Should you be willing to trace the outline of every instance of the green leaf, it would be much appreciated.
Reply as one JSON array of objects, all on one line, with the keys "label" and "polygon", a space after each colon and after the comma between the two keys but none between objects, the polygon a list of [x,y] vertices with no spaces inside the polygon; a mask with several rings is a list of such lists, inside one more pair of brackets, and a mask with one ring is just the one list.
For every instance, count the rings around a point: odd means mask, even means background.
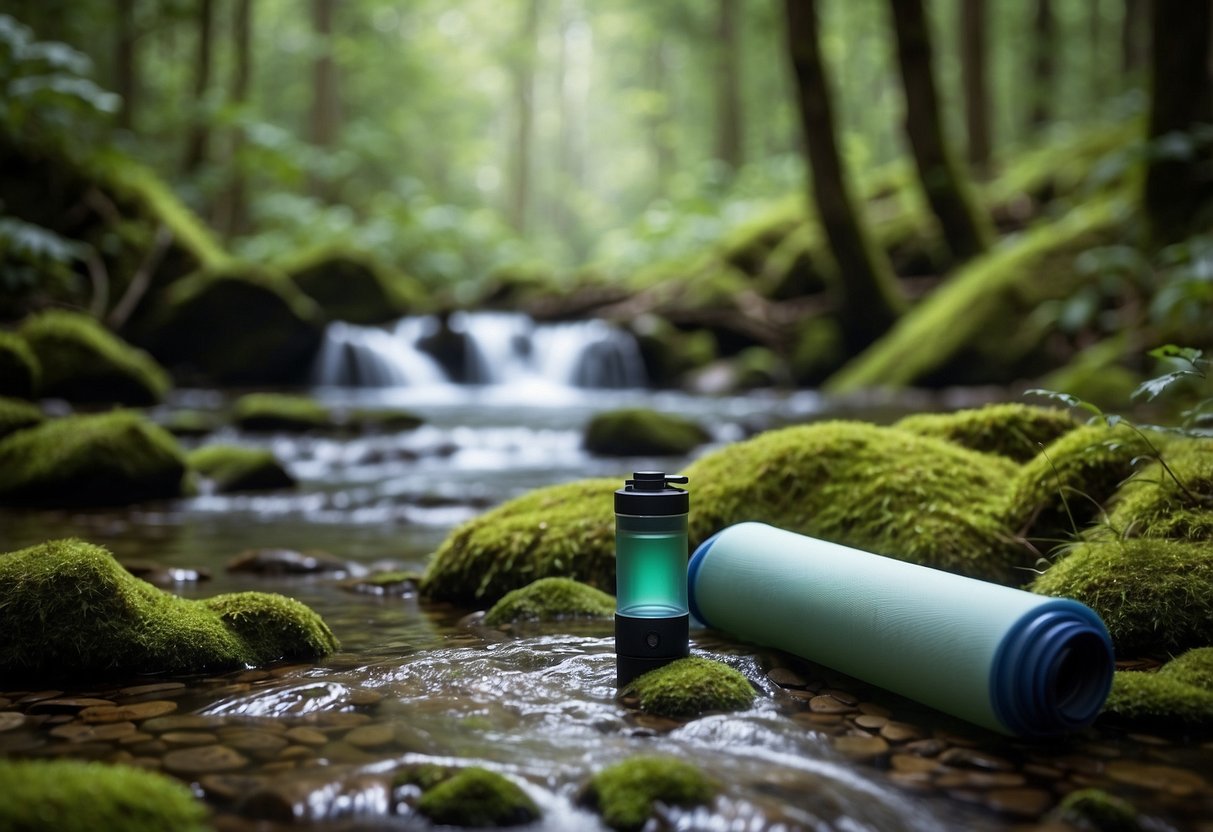
[{"label": "green leaf", "polygon": [[1142,382],[1131,394],[1131,398],[1135,400],[1144,396],[1146,401],[1152,401],[1177,382],[1186,377],[1200,377],[1201,373],[1188,369],[1180,369]]},{"label": "green leaf", "polygon": [[1203,354],[1203,350],[1187,347],[1182,347],[1172,344],[1167,344],[1148,351],[1149,356],[1160,359],[1178,358],[1195,366]]},{"label": "green leaf", "polygon": [[1085,410],[1098,417],[1104,415],[1102,410],[1092,403],[1071,394],[1039,388],[1034,388],[1025,391],[1024,395],[1035,395],[1064,404],[1069,407]]}]

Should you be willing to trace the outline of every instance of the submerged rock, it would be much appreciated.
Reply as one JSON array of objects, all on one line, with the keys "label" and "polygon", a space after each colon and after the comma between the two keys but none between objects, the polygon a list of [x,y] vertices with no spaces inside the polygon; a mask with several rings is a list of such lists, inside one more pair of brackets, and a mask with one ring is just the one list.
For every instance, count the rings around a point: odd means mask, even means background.
[{"label": "submerged rock", "polygon": [[352,578],[341,583],[341,588],[349,592],[366,595],[403,597],[417,594],[422,576],[415,572],[391,570],[372,573],[364,577]]},{"label": "submerged rock", "polygon": [[490,609],[483,620],[486,625],[493,626],[524,621],[547,622],[570,618],[610,618],[615,612],[615,601],[614,597],[598,589],[567,578],[552,577],[538,580],[523,588],[509,592]]},{"label": "submerged rock", "polygon": [[64,417],[15,433],[0,441],[0,504],[72,505],[121,505],[148,499],[180,496],[186,467],[184,455],[173,436],[131,411],[115,411],[103,414]]},{"label": "submerged rock", "polygon": [[631,832],[644,827],[658,803],[670,806],[687,807],[709,803],[719,791],[719,786],[698,768],[688,763],[671,758],[650,756],[637,756],[603,769],[590,778],[581,795],[581,802],[595,809],[611,829]]},{"label": "submerged rock", "polygon": [[467,827],[503,827],[530,823],[540,817],[540,810],[521,788],[501,774],[479,767],[470,767],[459,770],[426,789],[417,801],[416,810],[437,825]]},{"label": "submerged rock", "polygon": [[157,773],[134,767],[68,760],[42,761],[0,760],[0,828],[25,832],[160,832],[171,829],[175,832],[205,832],[211,828],[206,807],[195,799],[187,785]]},{"label": "submerged rock", "polygon": [[625,699],[634,697],[643,711],[659,716],[679,718],[692,717],[708,711],[733,711],[745,709],[752,704],[755,696],[754,689],[743,674],[723,663],[701,657],[687,657],[641,675],[628,685],[619,695]]},{"label": "submerged rock", "polygon": [[34,397],[40,383],[41,369],[36,357],[25,340],[19,336],[8,332],[0,331],[0,396],[9,396],[27,399]]},{"label": "submerged rock", "polygon": [[226,571],[234,573],[248,573],[272,577],[288,575],[313,575],[318,574],[339,575],[351,572],[351,564],[326,552],[318,551],[301,552],[289,549],[263,548],[243,551],[230,560],[226,566]]},{"label": "submerged rock", "polygon": [[1191,727],[1206,728],[1213,726],[1213,646],[1189,650],[1172,660],[1155,672],[1119,671],[1114,674],[1113,686],[1104,711],[1129,720],[1150,723],[1160,723]]},{"label": "submerged rock", "polygon": [[1079,423],[1067,411],[1054,408],[1043,408],[1017,403],[1007,403],[949,413],[924,413],[907,416],[895,424],[896,428],[922,436],[934,436],[977,451],[995,454],[1020,462],[1026,462],[1036,457],[1042,449],[1077,427]]},{"label": "submerged rock", "polygon": [[590,453],[605,456],[682,456],[710,439],[710,434],[693,420],[644,408],[627,408],[599,413],[591,419],[584,432],[583,445]]},{"label": "submerged rock", "polygon": [[38,406],[22,399],[0,397],[0,439],[18,431],[36,426],[44,421],[43,413]]},{"label": "submerged rock", "polygon": [[258,665],[282,659],[310,660],[333,652],[338,643],[324,622],[303,604],[281,596],[259,593],[224,595],[204,601],[192,601],[169,595],[130,575],[105,549],[77,540],[58,540],[0,556],[0,630],[6,634],[0,645],[0,674],[14,678],[60,677],[83,680],[116,675],[218,671]]},{"label": "submerged rock", "polygon": [[267,449],[225,445],[209,445],[191,452],[187,458],[189,466],[211,481],[217,493],[292,488],[296,485],[296,481],[279,462],[273,452]]}]

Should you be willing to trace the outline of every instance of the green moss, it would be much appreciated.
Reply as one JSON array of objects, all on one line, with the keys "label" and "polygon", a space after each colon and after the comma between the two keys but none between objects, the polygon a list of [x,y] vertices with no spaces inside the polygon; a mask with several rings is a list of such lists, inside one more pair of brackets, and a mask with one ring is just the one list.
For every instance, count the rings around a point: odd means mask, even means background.
[{"label": "green moss", "polygon": [[637,756],[603,769],[594,775],[585,787],[581,800],[595,808],[610,828],[629,832],[642,829],[651,816],[657,803],[673,806],[688,807],[709,803],[718,792],[719,786],[695,766],[677,759],[651,756]]},{"label": "green moss", "polygon": [[1142,832],[1145,828],[1136,809],[1126,801],[1099,789],[1089,788],[1075,791],[1065,796],[1050,817],[1078,828],[1095,832]]},{"label": "green moss", "polygon": [[296,261],[284,264],[283,270],[297,286],[319,306],[328,318],[360,324],[374,324],[393,320],[417,309],[424,302],[424,292],[419,284],[402,274],[392,272],[365,253],[336,249],[322,249],[305,254]]},{"label": "green moss", "polygon": [[1104,710],[1125,719],[1148,723],[1163,723],[1205,728],[1213,726],[1213,646],[1190,650],[1166,664],[1156,672],[1117,671],[1114,675],[1113,686]]},{"label": "green moss", "polygon": [[34,397],[40,383],[41,369],[36,357],[25,340],[16,334],[0,331],[0,396],[16,397],[29,399]]},{"label": "green moss", "polygon": [[44,421],[43,413],[38,406],[24,400],[0,397],[0,439],[18,431],[39,425]]},{"label": "green moss", "polygon": [[148,354],[125,343],[95,320],[83,314],[54,310],[26,319],[19,331],[36,356],[41,368],[40,395],[78,402],[112,402],[135,405],[154,404],[162,399],[171,385],[168,375]]},{"label": "green moss", "polygon": [[332,417],[328,409],[314,400],[303,396],[268,393],[253,393],[240,397],[233,406],[232,415],[236,424],[248,430],[265,431],[302,432],[331,427],[333,422]]},{"label": "green moss", "polygon": [[509,592],[490,609],[484,619],[485,624],[492,626],[523,621],[553,621],[568,618],[611,618],[615,609],[615,598],[600,590],[567,578],[552,577],[538,580],[525,587]]},{"label": "green moss", "polygon": [[532,822],[540,817],[539,809],[520,787],[502,775],[479,767],[468,767],[425,791],[417,802],[417,810],[438,825],[470,827],[495,827],[519,825]]},{"label": "green moss", "polygon": [[1124,655],[1213,643],[1213,553],[1206,544],[1165,540],[1133,539],[1083,541],[1034,581],[1030,590],[1043,595],[1073,598],[1091,607],[1103,618],[1118,653]]},{"label": "green moss", "polygon": [[1078,426],[1078,422],[1066,411],[1052,408],[1040,408],[1022,404],[1012,403],[990,405],[978,409],[964,410],[952,413],[925,413],[908,416],[896,423],[894,427],[922,436],[934,436],[977,451],[996,454],[1020,462],[1026,462],[1037,456],[1041,449]]},{"label": "green moss", "polygon": [[343,415],[345,426],[361,432],[403,432],[413,430],[425,423],[424,418],[411,411],[403,409],[389,409],[383,410],[357,409]]},{"label": "green moss", "polygon": [[6,636],[0,643],[0,672],[11,678],[59,678],[75,680],[148,673],[191,673],[226,670],[257,665],[279,658],[312,659],[331,652],[337,644],[319,617],[299,603],[277,596],[255,593],[221,596],[202,603],[171,596],[129,574],[105,549],[77,540],[58,540],[0,556],[0,629]]},{"label": "green moss", "polygon": [[116,411],[108,413],[56,419],[0,439],[0,502],[11,504],[73,505],[119,505],[147,499],[180,496],[186,467],[184,455],[172,436],[132,411]]},{"label": "green moss", "polygon": [[184,437],[200,437],[214,432],[222,426],[223,420],[220,414],[210,411],[185,409],[172,411],[161,423],[163,427],[175,436]]},{"label": "green moss", "polygon": [[1152,463],[1122,487],[1108,520],[1109,529],[1124,537],[1142,537],[1208,541],[1213,540],[1213,440],[1192,438],[1169,438],[1160,451],[1169,473],[1158,460]]},{"label": "green moss", "polygon": [[708,711],[733,711],[745,709],[753,704],[755,691],[743,674],[725,664],[701,657],[687,657],[646,673],[635,679],[621,693],[622,697],[635,696],[642,711],[656,715],[670,717],[692,717]]},{"label": "green moss", "polygon": [[273,452],[267,449],[225,445],[209,445],[191,452],[186,459],[190,467],[212,481],[216,493],[257,490],[291,488],[297,483],[279,462]]},{"label": "green moss", "polygon": [[696,422],[683,417],[642,408],[625,408],[596,414],[586,427],[582,445],[591,453],[604,456],[683,456],[710,439],[708,432]]},{"label": "green moss", "polygon": [[426,791],[447,780],[458,772],[457,768],[430,763],[415,763],[407,765],[395,773],[392,782],[393,789],[413,785],[424,791]]},{"label": "green moss", "polygon": [[143,769],[64,759],[52,761],[0,760],[0,828],[14,832],[160,832],[171,829],[175,832],[203,832],[210,829],[206,807],[194,798],[188,786],[163,775]]}]

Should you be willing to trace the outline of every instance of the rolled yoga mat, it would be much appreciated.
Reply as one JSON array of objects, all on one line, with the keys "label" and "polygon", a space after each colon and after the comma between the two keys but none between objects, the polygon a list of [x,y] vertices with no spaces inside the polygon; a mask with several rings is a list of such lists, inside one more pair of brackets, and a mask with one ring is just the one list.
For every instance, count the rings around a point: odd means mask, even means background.
[{"label": "rolled yoga mat", "polygon": [[893,559],[752,522],[727,527],[699,546],[689,563],[688,577],[690,611],[703,624],[761,645],[775,647],[991,729],[1012,735],[1049,736],[1085,727],[1095,720],[1110,689],[1114,664],[1112,644],[1100,616],[1078,601],[1045,597]]}]

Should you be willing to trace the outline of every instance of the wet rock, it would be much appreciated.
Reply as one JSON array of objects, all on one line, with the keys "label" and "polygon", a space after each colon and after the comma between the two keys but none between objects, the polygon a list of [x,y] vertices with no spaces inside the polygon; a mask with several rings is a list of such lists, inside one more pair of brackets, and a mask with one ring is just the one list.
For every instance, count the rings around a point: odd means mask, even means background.
[{"label": "wet rock", "polygon": [[928,757],[924,757],[911,754],[898,753],[892,755],[890,762],[893,771],[910,773],[927,772],[933,772],[940,768],[941,764],[937,761]]},{"label": "wet rock", "polygon": [[0,712],[0,733],[13,730],[25,724],[26,718],[23,714],[13,711]]},{"label": "wet rock", "polygon": [[638,830],[643,828],[658,804],[686,807],[705,804],[711,801],[720,787],[696,767],[688,763],[669,758],[641,756],[634,757],[601,770],[593,776],[582,790],[579,801],[597,811],[609,827],[616,830]]},{"label": "wet rock", "polygon": [[142,685],[126,687],[119,690],[120,695],[126,697],[134,697],[152,694],[163,694],[174,691],[182,691],[186,687],[184,683],[176,682],[165,682],[163,683],[154,683]]},{"label": "wet rock", "polygon": [[105,723],[125,721],[138,721],[164,715],[175,711],[178,706],[176,702],[165,700],[153,700],[151,701],[122,706],[110,705],[97,706],[86,708],[79,713],[80,719],[87,723]]},{"label": "wet rock", "polygon": [[220,737],[211,733],[199,731],[170,731],[161,735],[160,739],[168,745],[173,747],[209,745],[217,743]]},{"label": "wet rock", "polygon": [[854,736],[848,735],[835,738],[834,743],[835,750],[847,757],[859,760],[870,760],[883,755],[889,751],[889,743],[881,737],[871,736]]},{"label": "wet rock", "polygon": [[1125,760],[1117,760],[1107,764],[1105,772],[1108,777],[1117,782],[1157,791],[1162,791],[1179,797],[1183,797],[1206,790],[1208,786],[1203,777],[1188,770],[1164,765],[1143,763]]},{"label": "wet rock", "polygon": [[701,657],[688,657],[644,674],[636,679],[621,692],[621,696],[636,695],[640,708],[648,713],[668,717],[692,717],[708,711],[732,711],[744,709],[752,704],[755,694],[754,689],[744,675],[725,664]]},{"label": "wet rock", "polygon": [[583,439],[583,447],[592,454],[600,456],[682,456],[710,440],[710,434],[702,426],[687,418],[643,408],[627,408],[603,412],[594,416],[586,427]]},{"label": "wet rock", "polygon": [[227,804],[234,803],[264,786],[266,782],[265,778],[254,775],[228,774],[208,774],[199,778],[199,784],[208,799]]},{"label": "wet rock", "polygon": [[776,667],[767,672],[767,676],[768,680],[775,684],[785,688],[804,688],[808,687],[809,682],[791,669],[784,667]]},{"label": "wet rock", "polygon": [[862,714],[854,719],[854,724],[860,728],[872,730],[878,730],[884,727],[889,721],[887,717],[868,714]]},{"label": "wet rock", "polygon": [[1000,813],[1033,818],[1038,817],[1053,805],[1053,797],[1048,791],[1036,788],[1008,788],[989,791],[985,802],[988,807]]},{"label": "wet rock", "polygon": [[349,574],[352,570],[351,564],[325,552],[316,551],[302,552],[286,549],[265,548],[245,551],[234,557],[225,567],[228,572],[260,575],[270,577],[276,577],[288,575],[312,575],[321,574],[337,576]]},{"label": "wet rock", "polygon": [[922,738],[922,731],[917,727],[906,723],[894,722],[888,722],[880,728],[880,735],[891,742],[898,743]]},{"label": "wet rock", "polygon": [[152,718],[145,721],[140,726],[142,730],[158,733],[180,731],[209,730],[223,723],[221,718],[207,717],[196,715],[172,715]]},{"label": "wet rock", "polygon": [[421,579],[420,573],[392,570],[394,571],[376,572],[361,578],[355,578],[342,582],[341,587],[344,591],[361,594],[390,597],[409,597],[417,594]]},{"label": "wet rock", "polygon": [[942,754],[939,758],[941,762],[954,767],[965,768],[987,771],[1009,771],[1014,769],[1014,765],[1008,760],[989,754],[965,748],[952,748]]},{"label": "wet rock", "polygon": [[1027,780],[1023,775],[1013,772],[953,771],[949,771],[938,776],[935,782],[939,787],[947,789],[971,789],[1013,788],[1023,786]]},{"label": "wet rock", "polygon": [[416,805],[416,810],[437,825],[476,827],[492,827],[511,826],[529,823],[542,816],[538,806],[513,782],[499,773],[477,767],[470,767],[461,770],[445,780],[424,791]]},{"label": "wet rock", "polygon": [[52,714],[67,713],[74,714],[86,708],[100,706],[114,706],[115,702],[105,699],[86,697],[59,697],[61,698],[44,699],[29,706],[25,711],[29,714],[47,713]]},{"label": "wet rock", "polygon": [[324,744],[328,741],[328,737],[320,731],[314,729],[301,726],[297,726],[286,731],[284,735],[288,740],[292,742],[310,746],[319,746]]},{"label": "wet rock", "polygon": [[225,745],[236,750],[261,758],[268,758],[276,755],[289,744],[288,740],[278,734],[268,731],[243,728],[225,729],[222,733],[222,740]]},{"label": "wet rock", "polygon": [[73,743],[94,742],[107,742],[119,740],[133,736],[137,733],[135,724],[128,721],[94,725],[81,722],[73,722],[57,726],[50,731],[50,735]]},{"label": "wet rock", "polygon": [[189,747],[169,751],[163,756],[162,763],[166,770],[182,776],[192,777],[204,774],[224,772],[241,769],[249,763],[248,759],[232,748],[221,745]]},{"label": "wet rock", "polygon": [[1129,802],[1102,790],[1089,788],[1075,791],[1065,796],[1050,817],[1079,828],[1096,830],[1100,832],[1142,832],[1146,828],[1138,812]]},{"label": "wet rock", "polygon": [[614,615],[616,603],[614,597],[598,589],[569,578],[543,578],[522,588],[508,593],[485,614],[484,625],[497,626],[525,621],[547,622],[575,618],[587,618],[608,619]]},{"label": "wet rock", "polygon": [[845,714],[855,712],[856,708],[839,700],[833,696],[828,694],[820,694],[811,699],[809,705],[811,710],[816,713],[833,714]]},{"label": "wet rock", "polygon": [[270,449],[230,445],[216,444],[198,448],[187,455],[189,466],[208,480],[213,491],[220,494],[293,488],[296,484],[295,480]]},{"label": "wet rock", "polygon": [[154,585],[165,587],[183,583],[195,583],[205,580],[209,580],[211,576],[209,570],[196,568],[167,566],[153,561],[136,559],[127,559],[120,562],[124,569],[133,575]]}]

